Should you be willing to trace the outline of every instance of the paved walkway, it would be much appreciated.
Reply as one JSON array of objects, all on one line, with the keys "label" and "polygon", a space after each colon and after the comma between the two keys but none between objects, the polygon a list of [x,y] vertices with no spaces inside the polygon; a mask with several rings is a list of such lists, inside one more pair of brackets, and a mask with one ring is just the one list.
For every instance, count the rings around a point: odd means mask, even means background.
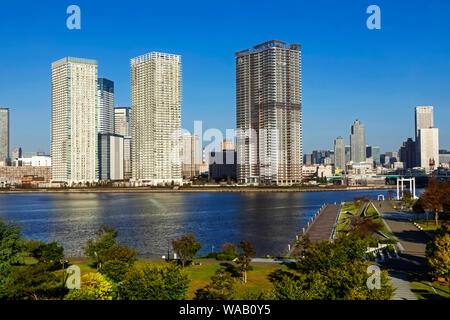
[{"label": "paved walkway", "polygon": [[339,204],[327,204],[321,211],[317,218],[313,222],[309,228],[306,233],[312,243],[315,243],[323,241],[329,241],[333,231],[337,218],[339,214],[340,206]]},{"label": "paved walkway", "polygon": [[391,232],[398,240],[400,244],[400,248],[399,259],[391,259],[382,264],[389,272],[392,281],[392,285],[397,289],[394,299],[398,300],[411,299],[415,300],[416,296],[412,292],[406,275],[423,276],[427,271],[425,255],[426,244],[430,240],[427,234],[416,227],[408,219],[412,218],[411,214],[398,212],[393,208],[391,203],[387,201],[373,201],[381,213],[384,221]]}]

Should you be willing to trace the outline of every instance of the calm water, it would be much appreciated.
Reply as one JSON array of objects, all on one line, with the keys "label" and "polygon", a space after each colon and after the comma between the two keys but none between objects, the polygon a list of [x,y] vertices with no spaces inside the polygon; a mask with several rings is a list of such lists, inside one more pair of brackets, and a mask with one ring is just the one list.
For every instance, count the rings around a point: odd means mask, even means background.
[{"label": "calm water", "polygon": [[56,241],[65,248],[66,256],[82,256],[82,247],[102,224],[116,228],[120,241],[138,250],[141,257],[159,257],[167,252],[167,242],[185,233],[193,233],[204,244],[200,253],[210,252],[213,246],[217,251],[224,242],[237,243],[242,240],[248,240],[253,244],[258,255],[277,255],[281,253],[322,204],[350,200],[357,196],[368,195],[375,200],[378,194],[387,195],[387,190],[369,190],[365,191],[312,192],[304,193],[149,193],[135,194],[131,193],[81,194],[0,194],[0,217],[22,223],[25,237],[46,241]]}]

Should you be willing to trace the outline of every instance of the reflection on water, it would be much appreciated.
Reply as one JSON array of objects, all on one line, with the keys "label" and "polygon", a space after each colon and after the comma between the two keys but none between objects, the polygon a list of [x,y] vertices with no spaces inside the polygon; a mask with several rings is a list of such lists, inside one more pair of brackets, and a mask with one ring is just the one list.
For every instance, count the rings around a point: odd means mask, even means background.
[{"label": "reflection on water", "polygon": [[379,193],[387,196],[387,190],[372,190],[370,191],[352,191],[291,193],[163,193],[92,193],[42,194],[0,194],[0,217],[22,223],[25,237],[46,241],[55,241],[64,246],[66,256],[81,256],[87,239],[93,236],[102,224],[116,228],[120,241],[138,250],[143,257],[159,257],[167,252],[168,241],[187,233],[193,233],[203,244],[201,254],[220,249],[221,244],[228,242],[237,243],[242,240],[248,240],[253,244],[258,255],[280,255],[296,235],[323,203],[330,203],[351,200],[356,196],[368,195],[375,199]]}]

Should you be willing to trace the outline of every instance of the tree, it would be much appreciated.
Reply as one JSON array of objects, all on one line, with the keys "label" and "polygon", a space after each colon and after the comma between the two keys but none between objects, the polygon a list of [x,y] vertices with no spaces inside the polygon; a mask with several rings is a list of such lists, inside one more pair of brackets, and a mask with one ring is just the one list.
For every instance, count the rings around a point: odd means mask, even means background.
[{"label": "tree", "polygon": [[111,283],[100,273],[88,273],[81,277],[81,289],[73,289],[65,296],[65,300],[112,300],[114,295],[113,291],[113,287]]},{"label": "tree", "polygon": [[187,262],[193,259],[202,246],[202,244],[197,241],[193,234],[182,235],[180,239],[172,240],[172,245],[174,250],[178,255],[183,267],[185,266]]},{"label": "tree", "polygon": [[66,291],[60,278],[56,276],[56,275],[49,264],[41,263],[33,265],[15,267],[13,271],[11,272],[9,281],[6,284],[4,288],[5,295],[7,299],[12,299],[16,300],[20,299],[29,300],[34,300],[62,298],[66,292]]},{"label": "tree", "polygon": [[238,246],[238,248],[242,250],[238,255],[237,258],[238,258],[237,262],[240,266],[240,269],[242,273],[244,283],[247,283],[247,271],[249,270],[251,259],[250,257],[254,255],[255,253],[253,247],[250,242],[246,241],[241,241]]},{"label": "tree", "polygon": [[123,261],[113,260],[109,260],[111,261],[106,261],[99,270],[99,272],[106,276],[109,279],[115,282],[115,283],[119,283],[123,281],[127,272],[130,270],[130,264],[127,263]]},{"label": "tree", "polygon": [[229,255],[236,255],[237,253],[237,249],[235,245],[231,243],[224,243],[221,248],[222,253]]},{"label": "tree", "polygon": [[9,277],[11,271],[14,266],[25,264],[26,248],[26,244],[22,236],[20,226],[14,223],[6,223],[4,220],[0,219],[0,298],[4,297],[3,286],[10,280]]},{"label": "tree", "polygon": [[438,226],[439,211],[442,211],[445,197],[445,189],[441,188],[441,186],[437,179],[436,180],[434,177],[429,180],[429,183],[424,192],[421,196],[421,201],[422,205],[425,210],[430,210],[434,212],[435,221],[435,225]]},{"label": "tree", "polygon": [[434,238],[427,246],[426,254],[428,263],[431,268],[434,275],[438,277],[443,277],[447,279],[450,293],[450,231],[443,227],[438,230],[434,236]]},{"label": "tree", "polygon": [[233,289],[235,281],[230,272],[229,272],[224,268],[219,268],[211,278],[211,282],[206,287],[199,289],[195,292],[195,300],[229,300],[233,299]]},{"label": "tree", "polygon": [[136,261],[137,251],[122,244],[117,242],[117,237],[118,233],[113,229],[102,225],[96,234],[96,239],[89,239],[85,251],[86,255],[93,259],[99,269],[101,269],[103,264],[107,261],[114,260],[126,262],[131,265]]},{"label": "tree", "polygon": [[158,264],[145,263],[134,267],[128,271],[120,287],[120,295],[122,299],[129,300],[180,300],[185,299],[189,283],[189,279],[187,273],[174,263],[169,263],[160,265]]},{"label": "tree", "polygon": [[41,242],[31,250],[31,256],[38,260],[38,263],[45,263],[54,266],[59,265],[61,260],[64,256],[64,249],[62,246],[58,246],[56,242],[52,242],[48,243]]}]

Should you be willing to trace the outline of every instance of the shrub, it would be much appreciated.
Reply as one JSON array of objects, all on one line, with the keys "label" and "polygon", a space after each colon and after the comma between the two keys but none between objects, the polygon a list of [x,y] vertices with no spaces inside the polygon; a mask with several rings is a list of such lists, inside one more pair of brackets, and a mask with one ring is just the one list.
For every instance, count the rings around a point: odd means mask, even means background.
[{"label": "shrub", "polygon": [[65,300],[112,300],[114,292],[113,291],[113,287],[111,283],[105,279],[101,273],[89,273],[82,276],[81,279],[81,289],[73,289],[65,296]]},{"label": "shrub", "polygon": [[185,299],[189,283],[189,279],[186,272],[177,265],[172,263],[164,264],[161,265],[146,263],[135,267],[127,272],[120,288],[120,294],[123,299],[130,300],[180,300]]}]

